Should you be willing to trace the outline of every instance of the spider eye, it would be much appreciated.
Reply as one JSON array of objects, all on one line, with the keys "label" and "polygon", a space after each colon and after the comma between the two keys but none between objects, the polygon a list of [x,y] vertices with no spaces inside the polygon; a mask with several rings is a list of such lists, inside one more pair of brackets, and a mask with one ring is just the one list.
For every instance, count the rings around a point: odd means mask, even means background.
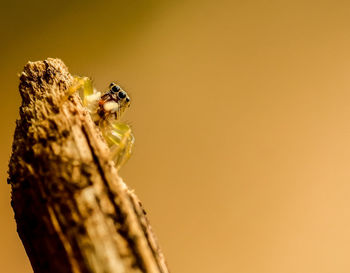
[{"label": "spider eye", "polygon": [[130,98],[128,96],[126,99],[126,102],[129,102],[130,100]]},{"label": "spider eye", "polygon": [[118,96],[120,99],[124,99],[126,97],[126,93],[124,91],[120,91],[119,93],[118,91]]},{"label": "spider eye", "polygon": [[120,89],[120,87],[116,85],[114,85],[113,87],[112,85],[111,91],[114,93],[118,92]]},{"label": "spider eye", "polygon": [[109,86],[110,89],[112,87],[116,84],[113,82],[111,82]]}]

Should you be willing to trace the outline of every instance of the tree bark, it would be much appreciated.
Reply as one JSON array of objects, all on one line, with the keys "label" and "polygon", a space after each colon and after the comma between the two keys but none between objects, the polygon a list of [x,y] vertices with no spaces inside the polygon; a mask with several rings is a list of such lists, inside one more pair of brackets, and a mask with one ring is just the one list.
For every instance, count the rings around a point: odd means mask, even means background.
[{"label": "tree bark", "polygon": [[9,182],[12,188],[12,204],[17,224],[17,229],[35,273],[80,272],[130,273],[141,272],[168,273],[167,266],[146,218],[144,209],[135,194],[129,190],[118,174],[109,156],[109,150],[98,128],[93,122],[77,94],[68,96],[67,91],[73,80],[62,60],[50,58],[44,61],[29,62],[21,73],[19,89],[22,99],[22,103],[14,137],[12,154],[9,165]]}]

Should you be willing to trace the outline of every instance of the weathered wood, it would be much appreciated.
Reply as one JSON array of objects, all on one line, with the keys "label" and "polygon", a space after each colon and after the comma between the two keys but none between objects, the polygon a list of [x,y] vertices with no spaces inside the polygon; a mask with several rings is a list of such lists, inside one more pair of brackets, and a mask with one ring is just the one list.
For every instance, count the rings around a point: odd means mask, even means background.
[{"label": "weathered wood", "polygon": [[113,163],[109,159],[109,150],[101,134],[82,105],[78,95],[67,96],[67,90],[74,79],[61,59],[49,59],[43,61],[29,62],[20,76],[19,88],[22,99],[22,103],[14,137],[13,150],[9,165],[9,182],[12,187],[12,206],[14,210],[18,233],[23,243],[35,273],[77,272],[108,272],[112,273],[131,272],[146,272],[163,273],[168,272],[163,256],[152,233],[141,204],[137,198],[127,187],[118,175]]}]

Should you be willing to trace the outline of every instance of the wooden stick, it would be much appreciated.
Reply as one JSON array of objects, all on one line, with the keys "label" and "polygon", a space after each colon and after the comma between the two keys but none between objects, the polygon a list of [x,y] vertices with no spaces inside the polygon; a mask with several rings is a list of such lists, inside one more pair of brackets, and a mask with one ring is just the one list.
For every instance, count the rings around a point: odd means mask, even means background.
[{"label": "wooden stick", "polygon": [[109,158],[109,150],[99,130],[92,120],[76,94],[68,97],[67,90],[74,80],[62,60],[50,58],[44,61],[30,62],[25,66],[20,78],[19,90],[22,98],[22,103],[14,137],[12,154],[9,165],[9,182],[12,187],[12,204],[17,224],[17,229],[35,273],[66,273],[93,272],[124,273],[145,272],[164,273],[168,272],[167,266],[146,218],[145,213],[138,198],[129,190],[118,174]]}]

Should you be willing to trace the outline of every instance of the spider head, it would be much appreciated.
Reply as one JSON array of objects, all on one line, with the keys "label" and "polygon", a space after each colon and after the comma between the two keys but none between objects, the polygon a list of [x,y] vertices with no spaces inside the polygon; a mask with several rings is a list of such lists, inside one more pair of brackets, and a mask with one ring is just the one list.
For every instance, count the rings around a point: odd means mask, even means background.
[{"label": "spider head", "polygon": [[120,106],[125,107],[130,107],[130,98],[126,92],[118,85],[112,82],[109,87],[110,87],[109,93],[112,95],[113,99],[114,100],[120,104]]},{"label": "spider head", "polygon": [[130,98],[126,92],[118,85],[114,84],[116,83],[111,83],[109,86],[109,91],[102,96],[100,102],[99,101],[100,109],[100,116],[107,117],[109,117],[112,113],[115,118],[115,119],[119,119],[122,114],[125,110],[126,108],[130,107]]}]

